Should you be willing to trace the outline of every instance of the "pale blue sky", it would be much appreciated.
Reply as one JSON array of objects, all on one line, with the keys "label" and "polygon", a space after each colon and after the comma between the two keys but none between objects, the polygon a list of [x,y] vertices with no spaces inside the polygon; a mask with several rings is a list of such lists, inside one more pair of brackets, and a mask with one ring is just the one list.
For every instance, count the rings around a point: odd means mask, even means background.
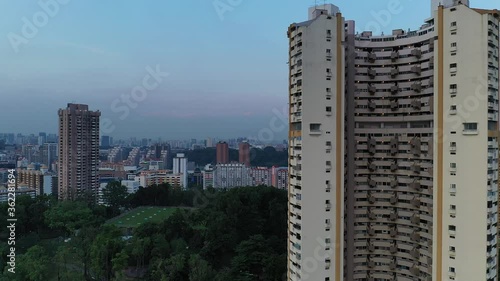
[{"label": "pale blue sky", "polygon": [[[17,54],[9,43],[13,33],[22,36],[23,16],[33,23],[33,17],[43,10],[38,1],[16,0],[0,0],[0,132],[57,132],[57,109],[63,107],[69,102],[86,103],[93,109],[101,109],[103,118],[109,118],[115,127],[112,134],[116,137],[149,137],[180,138],[215,136],[225,137],[257,135],[259,131],[269,127],[273,109],[283,110],[287,102],[287,44],[286,31],[289,23],[307,20],[307,8],[316,2],[312,0],[242,0],[238,1],[218,0],[127,0],[113,1],[91,0],[60,0],[59,9],[30,39],[19,45]],[[170,75],[121,121],[121,113],[113,112],[110,105],[124,94],[130,94],[133,87],[142,85],[147,66],[157,67]],[[430,14],[430,0],[398,0],[402,13],[392,15],[388,24],[382,24],[386,33],[396,28],[418,28]],[[346,19],[354,19],[360,31],[376,19],[375,13],[387,8],[391,0],[337,0],[329,2],[339,6]],[[484,8],[500,8],[500,1],[486,0],[471,0],[472,6]],[[219,16],[214,3],[239,3]],[[277,139],[286,138],[286,131],[274,132]]]}]

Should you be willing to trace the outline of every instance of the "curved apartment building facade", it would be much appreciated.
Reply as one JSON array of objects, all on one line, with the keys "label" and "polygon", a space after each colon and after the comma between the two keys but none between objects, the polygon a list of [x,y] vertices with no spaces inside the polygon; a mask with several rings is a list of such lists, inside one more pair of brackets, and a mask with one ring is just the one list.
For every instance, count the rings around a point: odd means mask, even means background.
[{"label": "curved apartment building facade", "polygon": [[338,8],[332,5],[322,5],[309,10],[309,21],[290,25],[288,32],[290,43],[290,116],[289,245],[289,280],[339,281],[344,280],[423,280],[497,280],[498,160],[499,10],[470,9],[468,1],[431,1],[433,16],[417,31],[394,30],[390,36],[375,36],[370,32],[355,33],[355,21],[344,20]]}]

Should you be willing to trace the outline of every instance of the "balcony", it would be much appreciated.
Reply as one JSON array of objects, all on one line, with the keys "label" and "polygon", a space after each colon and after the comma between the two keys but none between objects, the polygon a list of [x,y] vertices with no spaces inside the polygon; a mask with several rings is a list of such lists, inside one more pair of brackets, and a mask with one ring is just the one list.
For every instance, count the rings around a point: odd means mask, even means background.
[{"label": "balcony", "polygon": [[416,92],[421,92],[422,87],[421,83],[418,83],[416,82],[411,85],[411,89]]},{"label": "balcony", "polygon": [[392,78],[393,76],[393,78],[397,76],[399,73],[399,72],[398,68],[392,68],[390,74]]},{"label": "balcony", "polygon": [[368,180],[368,185],[373,188],[377,187],[375,186],[377,185],[375,180],[371,179]]},{"label": "balcony", "polygon": [[420,100],[413,100],[411,103],[413,109],[418,110],[422,109],[421,108],[421,104]]},{"label": "balcony", "polygon": [[416,181],[413,182],[409,184],[410,188],[414,189],[418,191],[422,190],[421,189],[421,185],[420,182]]},{"label": "balcony", "polygon": [[391,168],[390,168],[392,172],[395,172],[398,168],[398,167],[397,163],[392,162],[394,163],[391,164]]},{"label": "balcony", "polygon": [[421,238],[421,235],[417,232],[413,232],[410,236],[411,240],[412,240],[416,242],[420,242]]},{"label": "balcony", "polygon": [[372,212],[369,212],[368,217],[370,220],[376,220],[376,214]]},{"label": "balcony", "polygon": [[396,61],[399,57],[399,52],[397,51],[393,51],[391,54],[391,59],[393,62]]},{"label": "balcony", "polygon": [[368,105],[369,110],[374,111],[376,108],[376,103],[372,101],[370,101],[369,100]]},{"label": "balcony", "polygon": [[396,213],[392,213],[389,215],[389,219],[392,221],[396,221],[398,218],[398,214]]},{"label": "balcony", "polygon": [[393,179],[390,184],[391,186],[391,188],[394,188],[398,187],[399,184],[397,180],[395,179]]},{"label": "balcony", "polygon": [[390,103],[390,107],[392,111],[395,111],[399,109],[399,104],[397,100],[392,101]]},{"label": "balcony", "polygon": [[369,162],[368,169],[372,172],[376,171],[376,167],[377,167],[374,163],[370,163]]},{"label": "balcony", "polygon": [[391,245],[389,250],[391,254],[393,254],[397,253],[398,250],[396,245]]},{"label": "balcony", "polygon": [[368,88],[368,92],[372,94],[375,94],[376,92],[376,87],[371,85],[369,85]]},{"label": "balcony", "polygon": [[419,49],[413,49],[411,52],[412,55],[418,58],[420,58],[422,54],[422,51]]},{"label": "balcony", "polygon": [[391,93],[394,94],[398,93],[399,91],[399,87],[397,85],[393,85],[392,87],[391,85]]},{"label": "balcony", "polygon": [[411,218],[411,222],[414,224],[420,224],[420,216],[416,215],[413,215]]},{"label": "balcony", "polygon": [[420,164],[416,163],[412,165],[411,170],[415,173],[419,174],[421,172],[421,168]]},{"label": "balcony", "polygon": [[377,58],[376,54],[374,53],[368,53],[368,54],[367,58],[369,62],[374,62]]},{"label": "balcony", "polygon": [[367,73],[369,77],[373,79],[373,77],[374,79],[376,75],[376,71],[375,70],[370,68]]},{"label": "balcony", "polygon": [[421,71],[421,67],[419,66],[414,66],[411,68],[411,72],[416,73],[414,74],[420,75],[422,70]]}]

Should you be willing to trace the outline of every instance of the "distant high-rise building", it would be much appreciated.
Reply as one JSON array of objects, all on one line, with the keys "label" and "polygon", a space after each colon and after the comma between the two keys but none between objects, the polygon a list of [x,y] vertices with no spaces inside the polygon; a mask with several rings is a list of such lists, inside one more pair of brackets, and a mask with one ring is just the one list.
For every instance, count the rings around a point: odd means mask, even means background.
[{"label": "distant high-rise building", "polygon": [[140,161],[141,155],[140,148],[138,147],[134,147],[130,152],[126,161],[126,163],[127,165],[138,166]]},{"label": "distant high-rise building", "polygon": [[216,164],[228,164],[229,162],[229,148],[228,143],[224,142],[218,142],[216,148]]},{"label": "distant high-rise building", "polygon": [[265,167],[251,167],[249,170],[250,182],[247,184],[250,186],[258,186],[263,185],[268,186],[272,186],[272,169]]},{"label": "distant high-rise building", "polygon": [[214,171],[214,188],[230,188],[248,186],[252,185],[252,181],[250,175],[250,168],[249,168],[242,164],[216,164]]},{"label": "distant high-rise building", "polygon": [[183,183],[183,174],[175,174],[170,171],[166,170],[160,170],[158,171],[142,171],[136,179],[136,180],[140,182],[140,186],[144,187],[148,187],[152,185],[159,185],[165,183],[175,187],[183,188],[184,184]]},{"label": "distant high-rise building", "polygon": [[339,281],[384,280],[424,281],[465,280],[498,281],[498,225],[499,87],[499,39],[500,11],[470,8],[467,0],[432,0],[432,13],[419,29],[410,31],[399,29],[385,36],[368,31],[357,33],[354,20],[345,20],[335,5],[322,5],[310,8],[308,21],[291,24],[289,28],[289,152],[288,281],[323,280]]},{"label": "distant high-rise building", "polygon": [[99,127],[100,111],[90,111],[88,105],[78,104],[68,104],[67,109],[59,109],[59,147],[58,170],[58,198],[61,200],[73,200],[86,193],[96,196],[99,188],[98,168],[99,164]]},{"label": "distant high-rise building", "polygon": [[48,134],[46,140],[48,142],[52,143],[56,143],[58,142],[58,138],[57,134]]},{"label": "distant high-rise building", "polygon": [[17,176],[16,181],[17,187],[22,187],[36,190],[36,196],[41,195],[45,192],[43,191],[44,183],[44,176],[42,172],[41,171],[31,170],[24,170],[18,169],[17,172]]},{"label": "distant high-rise building", "polygon": [[110,142],[110,137],[108,136],[102,136],[101,139],[101,146],[104,147],[109,147],[111,145]]},{"label": "distant high-rise building", "polygon": [[41,148],[41,163],[47,166],[50,171],[53,171],[52,166],[55,162],[57,158],[57,151],[58,153],[57,147],[57,143],[52,143],[46,142]]},{"label": "distant high-rise building", "polygon": [[173,157],[173,173],[176,174],[182,174],[183,181],[182,182],[183,187],[185,190],[188,186],[188,170],[187,168],[188,160],[183,153],[178,153],[174,159]]},{"label": "distant high-rise building", "polygon": [[244,164],[248,167],[250,166],[250,144],[247,142],[241,142],[239,145],[239,163]]},{"label": "distant high-rise building", "polygon": [[47,136],[45,132],[40,132],[38,138],[38,145],[40,146],[44,144],[47,140]]},{"label": "distant high-rise building", "polygon": [[213,142],[212,138],[208,137],[206,140],[206,142],[205,146],[208,148],[214,147],[213,146]]},{"label": "distant high-rise building", "polygon": [[272,167],[272,186],[277,188],[280,189],[287,189],[288,187],[288,168],[286,167]]},{"label": "distant high-rise building", "polygon": [[210,187],[214,187],[214,169],[212,165],[211,164],[207,164],[204,168],[202,172],[203,176],[203,188],[205,189]]}]

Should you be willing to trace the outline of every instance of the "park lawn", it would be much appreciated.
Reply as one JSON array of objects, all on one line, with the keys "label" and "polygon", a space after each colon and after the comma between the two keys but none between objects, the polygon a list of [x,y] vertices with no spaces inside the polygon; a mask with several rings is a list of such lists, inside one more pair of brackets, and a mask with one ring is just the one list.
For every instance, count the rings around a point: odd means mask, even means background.
[{"label": "park lawn", "polygon": [[142,207],[139,207],[128,212],[122,215],[107,221],[106,224],[113,224],[118,227],[129,228],[133,228],[137,227],[146,222],[158,223],[163,221],[172,215],[179,208],[173,207],[155,207],[146,206]]}]

